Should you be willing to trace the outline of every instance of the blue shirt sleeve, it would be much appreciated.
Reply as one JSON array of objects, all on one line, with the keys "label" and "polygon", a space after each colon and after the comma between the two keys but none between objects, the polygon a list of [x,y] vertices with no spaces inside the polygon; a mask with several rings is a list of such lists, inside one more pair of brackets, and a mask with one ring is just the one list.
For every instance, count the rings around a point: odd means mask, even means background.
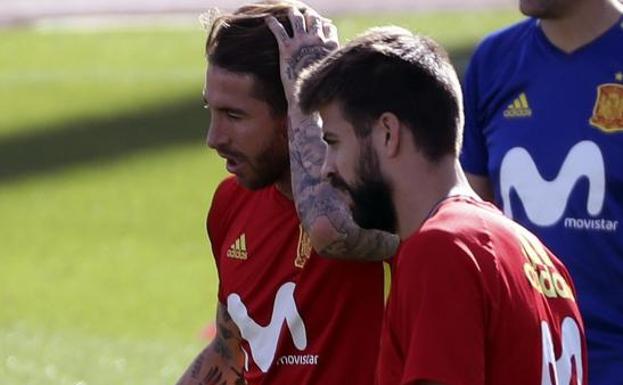
[{"label": "blue shirt sleeve", "polygon": [[460,160],[465,171],[472,174],[483,176],[488,176],[488,152],[486,143],[486,139],[483,133],[484,126],[482,116],[479,112],[478,71],[479,50],[477,50],[471,60],[466,73],[463,84],[465,121],[462,150],[460,156]]}]

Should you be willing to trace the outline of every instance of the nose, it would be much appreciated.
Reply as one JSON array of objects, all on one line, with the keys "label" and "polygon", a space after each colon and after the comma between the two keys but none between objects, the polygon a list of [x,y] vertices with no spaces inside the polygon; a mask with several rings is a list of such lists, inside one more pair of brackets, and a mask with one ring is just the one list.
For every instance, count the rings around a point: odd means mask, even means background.
[{"label": "nose", "polygon": [[229,139],[227,132],[219,118],[212,116],[210,125],[207,132],[206,143],[209,148],[216,149],[220,148],[228,143]]},{"label": "nose", "polygon": [[322,179],[327,180],[333,175],[334,175],[335,171],[333,158],[330,152],[331,151],[326,150],[325,153],[323,164],[321,168],[321,175]]}]

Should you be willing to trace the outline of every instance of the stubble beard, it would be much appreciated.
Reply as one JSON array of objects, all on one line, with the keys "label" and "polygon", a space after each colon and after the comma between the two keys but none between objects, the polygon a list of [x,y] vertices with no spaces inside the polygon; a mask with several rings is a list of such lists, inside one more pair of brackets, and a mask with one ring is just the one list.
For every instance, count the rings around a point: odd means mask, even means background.
[{"label": "stubble beard", "polygon": [[287,151],[287,147],[284,148],[283,143],[273,142],[273,144],[268,146],[254,160],[247,160],[251,170],[251,174],[246,178],[238,178],[241,185],[250,190],[258,190],[269,186],[284,178],[289,171],[289,155]]}]

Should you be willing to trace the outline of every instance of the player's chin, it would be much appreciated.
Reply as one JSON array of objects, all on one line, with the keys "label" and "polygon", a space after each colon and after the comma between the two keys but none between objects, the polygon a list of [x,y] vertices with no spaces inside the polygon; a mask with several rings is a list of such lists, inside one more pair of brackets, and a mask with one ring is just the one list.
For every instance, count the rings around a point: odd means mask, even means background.
[{"label": "player's chin", "polygon": [[520,12],[526,16],[530,17],[541,18],[549,18],[550,14],[549,10],[545,7],[542,1],[534,0],[520,0],[519,5]]},{"label": "player's chin", "polygon": [[252,190],[256,190],[254,181],[247,176],[241,173],[239,173],[234,174],[239,184],[248,189]]},{"label": "player's chin", "polygon": [[246,164],[242,162],[227,161],[227,171],[231,174],[235,176],[239,184],[248,189],[253,190],[258,190],[257,184],[258,186],[257,176],[250,172],[249,167],[246,167]]},{"label": "player's chin", "polygon": [[240,185],[250,190],[259,190],[266,187],[270,185],[275,181],[272,180],[267,180],[264,178],[259,178],[255,175],[250,175],[242,172],[235,175]]}]

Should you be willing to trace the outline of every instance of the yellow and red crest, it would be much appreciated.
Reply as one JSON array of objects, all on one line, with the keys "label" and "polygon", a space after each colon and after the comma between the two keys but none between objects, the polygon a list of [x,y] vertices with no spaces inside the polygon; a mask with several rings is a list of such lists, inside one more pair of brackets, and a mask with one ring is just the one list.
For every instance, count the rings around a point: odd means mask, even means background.
[{"label": "yellow and red crest", "polygon": [[619,131],[623,131],[623,85],[613,83],[598,85],[597,93],[597,97],[589,123],[594,126],[605,132],[610,133]]},{"label": "yellow and red crest", "polygon": [[299,225],[299,238],[297,248],[297,253],[295,261],[295,266],[298,268],[303,268],[305,264],[310,257],[312,250],[312,245],[311,240],[308,234],[303,229],[302,225]]}]

